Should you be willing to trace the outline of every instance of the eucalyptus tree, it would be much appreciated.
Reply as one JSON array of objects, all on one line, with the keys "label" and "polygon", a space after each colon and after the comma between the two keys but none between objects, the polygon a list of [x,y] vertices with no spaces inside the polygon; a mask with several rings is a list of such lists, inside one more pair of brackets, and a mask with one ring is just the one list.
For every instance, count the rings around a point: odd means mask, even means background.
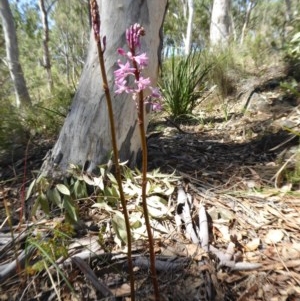
[{"label": "eucalyptus tree", "polygon": [[240,43],[241,44],[243,44],[246,32],[247,31],[250,20],[251,15],[252,11],[256,5],[258,1],[250,0],[247,4],[245,19],[242,30],[241,34]]},{"label": "eucalyptus tree", "polygon": [[50,17],[53,22],[53,25],[51,29],[51,39],[49,43],[51,48],[52,61],[54,70],[53,71],[59,76],[60,80],[66,83],[66,84],[75,88],[80,77],[80,74],[84,65],[86,56],[87,46],[89,42],[89,31],[90,27],[89,20],[89,1],[85,0],[77,1],[79,0],[69,0],[67,1],[57,1],[50,13]]},{"label": "eucalyptus tree", "polygon": [[211,1],[209,0],[194,1],[186,0],[169,0],[168,9],[164,25],[165,45],[164,53],[168,56],[171,49],[175,49],[178,52],[183,53],[187,53],[191,47],[194,48],[204,48],[209,36],[209,27],[211,8]]},{"label": "eucalyptus tree", "polygon": [[[281,49],[284,47],[290,32],[299,25],[299,21],[296,17],[300,7],[300,1],[279,1],[265,0],[263,1],[256,1],[256,5],[251,14],[251,18],[249,24],[249,32],[252,32],[251,39],[260,39],[262,44],[266,44],[269,48],[272,44],[274,49]],[[290,12],[294,12],[295,16]]]},{"label": "eucalyptus tree", "polygon": [[16,30],[12,13],[9,4],[8,0],[0,0],[0,17],[2,22],[2,26],[5,40],[6,54],[7,58],[6,61],[14,87],[16,99],[16,107],[21,107],[31,106],[31,99],[29,94],[21,65],[19,61],[19,51]]},{"label": "eucalyptus tree", "polygon": [[43,65],[43,29],[40,16],[40,12],[37,0],[23,1],[11,0],[10,4],[13,15],[16,28],[19,49],[20,51],[20,63],[21,63],[29,92],[34,103],[50,96],[47,88],[47,78],[45,75]]},{"label": "eucalyptus tree", "polygon": [[[88,45],[88,54],[79,83],[78,88],[68,115],[62,128],[57,141],[53,148],[49,153],[42,168],[43,174],[54,176],[66,171],[71,163],[83,166],[85,170],[92,171],[100,164],[105,162],[109,159],[112,148],[110,135],[106,101],[101,79],[96,46],[93,34]],[[147,52],[149,59],[149,66],[145,71],[145,75],[151,79],[152,85],[156,85],[158,75],[159,57],[162,46],[162,26],[168,0],[102,0],[98,0],[101,20],[101,35],[106,37],[105,61],[110,91],[114,91],[114,71],[117,67],[118,54],[117,49],[125,46],[125,29],[135,23],[140,23],[145,29],[146,34],[142,42],[142,50]],[[121,161],[128,160],[130,166],[135,164],[140,143],[137,120],[136,105],[129,94],[113,96],[113,106],[117,131],[117,139]]]},{"label": "eucalyptus tree", "polygon": [[186,35],[184,40],[185,44],[185,54],[188,55],[191,49],[192,41],[192,30],[193,26],[194,10],[194,1],[192,0],[188,0],[188,20],[187,24]]},{"label": "eucalyptus tree", "polygon": [[222,44],[223,46],[227,44],[230,36],[230,10],[231,0],[214,0],[213,3],[213,7],[211,16],[210,29],[210,42],[211,46],[220,45]]},{"label": "eucalyptus tree", "polygon": [[50,93],[53,87],[53,83],[51,69],[51,63],[49,45],[50,38],[49,35],[49,14],[51,7],[55,2],[54,0],[47,8],[46,5],[45,0],[39,0],[39,5],[43,30],[43,60],[42,64],[45,69],[47,73],[47,77],[48,87]]}]

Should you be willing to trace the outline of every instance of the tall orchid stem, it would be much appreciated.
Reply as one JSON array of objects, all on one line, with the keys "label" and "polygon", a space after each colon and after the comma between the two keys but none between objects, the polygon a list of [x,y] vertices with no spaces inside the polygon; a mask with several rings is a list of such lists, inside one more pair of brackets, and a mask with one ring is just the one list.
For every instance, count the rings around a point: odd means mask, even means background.
[{"label": "tall orchid stem", "polygon": [[[143,90],[141,90],[138,95],[137,106],[139,130],[142,150],[142,204],[145,221],[148,238],[149,245],[150,261],[150,269],[152,280],[153,287],[154,291],[155,300],[158,301],[160,300],[159,290],[156,270],[155,263],[155,259],[154,242],[150,222],[149,214],[147,204],[146,196],[147,178],[148,156],[146,137],[145,130],[144,125],[145,127],[144,108],[144,99]],[[136,80],[139,81],[139,73],[137,63],[133,60],[133,65],[136,70],[135,75]],[[132,51],[133,55],[135,53]]]},{"label": "tall orchid stem", "polygon": [[111,96],[108,83],[106,70],[104,60],[104,53],[105,49],[102,49],[101,41],[99,32],[100,28],[100,24],[98,8],[97,1],[90,1],[93,3],[91,5],[93,10],[92,13],[92,18],[95,18],[96,27],[95,38],[97,44],[98,56],[102,78],[103,83],[103,87],[105,94],[107,103],[110,125],[112,143],[114,160],[115,166],[115,172],[119,190],[121,203],[123,208],[123,213],[125,222],[127,238],[127,244],[128,266],[130,279],[131,299],[133,301],[135,301],[135,296],[134,277],[132,257],[132,248],[131,233],[130,228],[129,215],[127,211],[126,202],[125,198],[122,184],[121,171],[119,161],[119,155],[115,130],[115,126],[113,113],[113,109],[112,105]]},{"label": "tall orchid stem", "polygon": [[113,112],[111,97],[107,79],[106,71],[104,61],[103,50],[102,52],[101,41],[97,45],[98,51],[98,55],[103,82],[103,88],[106,96],[110,125],[111,134],[113,151],[114,156],[115,170],[116,178],[118,185],[122,207],[123,207],[123,213],[125,222],[127,239],[127,246],[128,264],[130,279],[131,296],[131,300],[134,301],[135,299],[134,277],[132,257],[132,246],[129,216],[126,205],[126,202],[123,189],[121,175],[121,171],[119,161],[119,154],[116,140],[115,127]]}]

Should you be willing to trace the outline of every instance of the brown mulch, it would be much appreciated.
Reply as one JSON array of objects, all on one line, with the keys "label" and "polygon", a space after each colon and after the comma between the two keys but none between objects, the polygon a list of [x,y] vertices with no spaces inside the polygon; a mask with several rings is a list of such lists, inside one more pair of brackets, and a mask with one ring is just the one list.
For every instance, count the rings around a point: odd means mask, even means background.
[{"label": "brown mulch", "polygon": [[[230,242],[235,244],[235,261],[258,263],[262,265],[252,270],[233,271],[205,253],[182,234],[177,232],[172,213],[171,217],[157,220],[160,230],[155,232],[155,249],[159,260],[172,262],[171,267],[158,273],[162,300],[257,300],[290,301],[300,300],[300,199],[299,182],[291,182],[291,175],[297,166],[299,139],[295,133],[300,132],[299,105],[275,84],[275,88],[269,87],[256,93],[257,101],[266,101],[261,105],[251,104],[247,113],[243,113],[242,106],[229,99],[227,104],[229,112],[226,116],[221,104],[216,104],[213,111],[205,111],[203,103],[194,113],[202,119],[186,121],[174,121],[163,116],[156,116],[151,122],[148,136],[149,158],[149,172],[158,169],[168,175],[174,173],[173,187],[179,176],[186,184],[187,192],[192,196],[196,215],[200,204],[204,205],[210,220],[211,244],[224,252]],[[130,300],[125,250],[116,244],[112,232],[110,240],[106,238],[105,244],[100,243],[99,230],[106,226],[110,218],[100,211],[89,207],[89,203],[83,203],[85,210],[84,229],[76,228],[68,249],[68,256],[56,262],[74,288],[73,293],[59,273],[51,266],[41,269],[39,273],[20,268],[7,279],[0,281],[0,300],[58,300],[58,296],[63,300],[114,300],[110,297],[104,298],[104,294],[98,286],[102,283],[120,300]],[[45,219],[18,226],[19,214],[16,209],[20,207],[20,198],[24,198],[23,184],[29,185],[33,170],[38,170],[43,157],[51,144],[43,143],[41,147],[31,147],[27,155],[27,173],[24,181],[24,159],[7,166],[1,165],[0,210],[0,265],[11,262],[21,250],[26,249],[26,238],[38,234],[43,240],[51,229],[62,223],[60,217],[49,220]],[[137,300],[153,300],[151,285],[148,269],[139,265],[137,261],[148,256],[146,239],[135,240],[133,247],[136,269]],[[203,299],[200,292],[203,284],[213,286],[216,292],[208,299]],[[11,228],[5,221],[6,216],[4,204],[8,205],[14,213]],[[12,228],[15,237],[22,233],[22,237],[10,245]],[[39,259],[34,252],[30,257],[32,265]],[[74,255],[83,258],[84,262],[74,259]],[[82,254],[88,249],[92,251],[86,255]],[[58,291],[53,290],[54,283]],[[210,280],[204,279],[209,274]],[[176,199],[176,189],[173,195]]]}]

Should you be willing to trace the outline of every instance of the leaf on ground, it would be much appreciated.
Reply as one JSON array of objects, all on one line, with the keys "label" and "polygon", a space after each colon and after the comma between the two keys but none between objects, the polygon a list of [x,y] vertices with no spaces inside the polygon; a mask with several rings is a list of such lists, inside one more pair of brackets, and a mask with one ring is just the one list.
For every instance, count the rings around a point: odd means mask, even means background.
[{"label": "leaf on ground", "polygon": [[149,214],[153,217],[156,218],[163,218],[169,215],[169,210],[166,204],[166,202],[162,197],[154,195],[147,198],[147,202]]},{"label": "leaf on ground", "polygon": [[167,234],[171,232],[159,221],[154,219],[151,222],[151,227],[153,228],[154,232],[154,237],[161,238],[161,234]]},{"label": "leaf on ground", "polygon": [[115,210],[110,206],[108,205],[106,201],[103,200],[103,197],[102,199],[97,201],[98,202],[94,204],[90,207],[95,208],[99,208],[104,210],[108,212],[116,212],[116,210]]},{"label": "leaf on ground", "polygon": [[36,183],[36,179],[32,181],[27,191],[26,196],[26,200],[31,196],[33,189]]},{"label": "leaf on ground", "polygon": [[187,253],[186,256],[188,256],[195,259],[200,261],[206,253],[199,245],[191,243],[185,245],[185,249]]},{"label": "leaf on ground", "polygon": [[260,238],[254,238],[254,239],[248,242],[245,246],[245,250],[248,251],[253,251],[257,249],[259,247],[260,243]]},{"label": "leaf on ground", "polygon": [[115,213],[112,219],[112,225],[115,232],[118,237],[122,242],[126,244],[127,242],[127,237],[126,226],[124,218],[122,214],[118,212]]},{"label": "leaf on ground", "polygon": [[231,240],[230,236],[229,227],[228,225],[224,225],[218,224],[213,227],[219,231],[220,238],[221,236],[222,238],[222,240],[228,242]]},{"label": "leaf on ground", "polygon": [[126,195],[130,198],[134,197],[135,195],[139,195],[141,192],[141,188],[133,183],[129,180],[127,180],[125,184],[123,186],[123,190]]},{"label": "leaf on ground", "polygon": [[280,242],[284,236],[284,234],[282,230],[278,229],[272,229],[266,234],[265,239],[264,239],[267,244],[271,244]]},{"label": "leaf on ground", "polygon": [[57,184],[56,187],[58,190],[60,192],[65,195],[70,196],[70,190],[63,184]]},{"label": "leaf on ground", "polygon": [[282,249],[282,255],[285,260],[294,259],[299,259],[300,257],[300,243],[296,243],[292,244],[284,245]]}]

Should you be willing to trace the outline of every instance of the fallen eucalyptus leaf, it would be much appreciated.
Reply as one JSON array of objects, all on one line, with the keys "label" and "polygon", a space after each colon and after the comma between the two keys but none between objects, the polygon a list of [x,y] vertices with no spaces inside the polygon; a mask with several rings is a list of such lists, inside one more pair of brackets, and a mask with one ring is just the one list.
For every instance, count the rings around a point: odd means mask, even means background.
[{"label": "fallen eucalyptus leaf", "polygon": [[156,218],[161,218],[165,217],[169,215],[169,210],[166,204],[166,202],[162,197],[155,195],[147,198],[147,202],[149,214],[153,217]]},{"label": "fallen eucalyptus leaf", "polygon": [[260,238],[254,238],[254,239],[248,242],[245,246],[245,250],[248,251],[254,251],[259,247],[260,243]]},{"label": "fallen eucalyptus leaf", "polygon": [[284,235],[283,231],[279,229],[272,229],[271,228],[265,237],[265,241],[267,244],[271,244],[280,242],[282,239]]}]

